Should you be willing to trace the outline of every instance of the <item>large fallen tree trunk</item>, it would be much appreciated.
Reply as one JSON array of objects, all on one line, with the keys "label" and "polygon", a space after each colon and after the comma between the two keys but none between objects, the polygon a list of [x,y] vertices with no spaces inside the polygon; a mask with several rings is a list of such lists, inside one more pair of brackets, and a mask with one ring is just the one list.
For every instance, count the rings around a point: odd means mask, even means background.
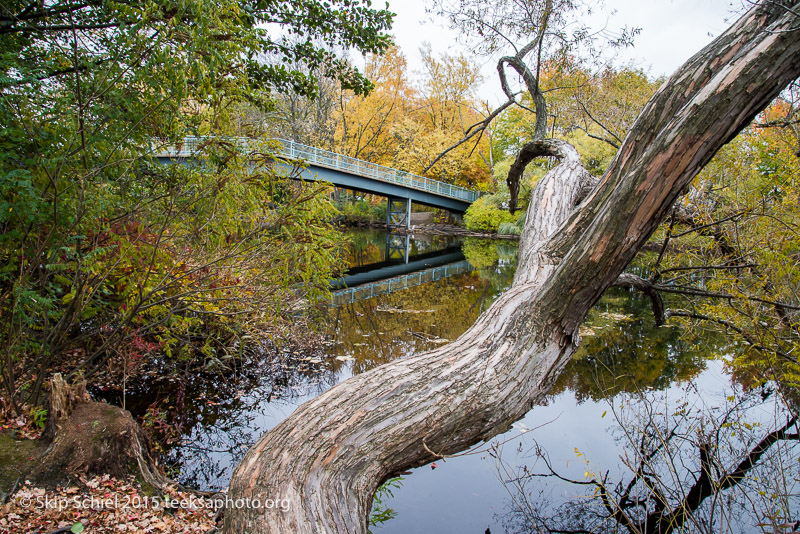
[{"label": "large fallen tree trunk", "polygon": [[551,139],[527,152],[560,156],[562,162],[536,186],[520,247],[520,261],[514,283],[457,341],[432,351],[384,365],[344,382],[298,408],[289,418],[260,439],[237,467],[230,485],[231,499],[289,499],[289,510],[247,507],[227,510],[225,532],[364,533],[375,487],[393,474],[459,451],[506,430],[539,400],[578,346],[578,329],[592,305],[617,278],[700,169],[791,81],[800,75],[800,36],[796,0],[782,7],[772,2],[752,9],[725,33],[692,58],[665,83],[646,106],[599,185],[577,206],[588,179],[573,148]]}]

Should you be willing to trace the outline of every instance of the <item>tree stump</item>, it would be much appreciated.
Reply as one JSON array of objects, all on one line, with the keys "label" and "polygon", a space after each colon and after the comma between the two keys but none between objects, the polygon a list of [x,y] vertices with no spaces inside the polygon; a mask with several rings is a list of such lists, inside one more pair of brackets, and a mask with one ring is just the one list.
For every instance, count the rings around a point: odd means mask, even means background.
[{"label": "tree stump", "polygon": [[143,484],[159,489],[165,484],[166,479],[157,467],[150,450],[149,439],[127,410],[106,403],[92,401],[86,389],[85,380],[69,386],[57,372],[50,381],[51,389],[48,418],[42,438],[49,444],[30,478],[47,486],[62,483],[79,476],[89,477],[106,474],[116,477],[134,476]]}]

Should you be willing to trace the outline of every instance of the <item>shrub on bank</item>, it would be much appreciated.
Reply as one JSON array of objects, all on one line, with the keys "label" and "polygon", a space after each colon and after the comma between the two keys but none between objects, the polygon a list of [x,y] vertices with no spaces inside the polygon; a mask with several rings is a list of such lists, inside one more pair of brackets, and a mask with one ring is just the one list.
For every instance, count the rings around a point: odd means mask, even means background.
[{"label": "shrub on bank", "polygon": [[509,213],[507,209],[503,209],[502,204],[497,194],[483,196],[474,202],[467,210],[464,216],[464,220],[466,227],[470,230],[481,231],[496,232],[501,224],[506,223],[513,223],[515,220],[515,216]]},{"label": "shrub on bank", "polygon": [[365,199],[360,199],[356,200],[347,198],[336,202],[335,206],[339,214],[339,218],[347,222],[363,224],[374,222],[381,223],[386,221],[387,207],[385,202],[374,204]]}]

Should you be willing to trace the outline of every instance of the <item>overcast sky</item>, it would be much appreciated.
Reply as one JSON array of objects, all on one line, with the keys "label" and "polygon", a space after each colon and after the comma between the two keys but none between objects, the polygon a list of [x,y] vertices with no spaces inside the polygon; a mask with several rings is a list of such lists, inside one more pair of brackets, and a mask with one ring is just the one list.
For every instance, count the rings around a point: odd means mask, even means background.
[{"label": "overcast sky", "polygon": [[[621,52],[620,60],[626,62],[631,60],[654,76],[669,75],[687,59],[727,28],[733,6],[741,6],[741,0],[606,0],[606,5],[602,12],[596,14],[591,24],[598,29],[606,25],[611,30],[625,26],[642,28],[641,34],[636,38],[634,47]],[[425,13],[426,0],[388,0],[390,10],[396,13],[393,33],[400,48],[406,54],[411,70],[420,70],[419,47],[425,41],[430,42],[434,53],[457,53],[456,33],[448,29],[443,21],[430,22],[430,16]],[[502,99],[494,63],[484,65],[483,70],[487,80],[479,93],[481,97],[496,103]],[[612,10],[617,12],[610,16]]]}]

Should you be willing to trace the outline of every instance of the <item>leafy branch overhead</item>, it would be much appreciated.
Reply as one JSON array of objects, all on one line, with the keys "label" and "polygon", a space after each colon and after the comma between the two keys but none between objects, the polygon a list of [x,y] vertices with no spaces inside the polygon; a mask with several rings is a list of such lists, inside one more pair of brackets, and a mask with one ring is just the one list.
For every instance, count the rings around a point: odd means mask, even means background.
[{"label": "leafy branch overhead", "polygon": [[[364,94],[373,87],[365,75],[331,53],[330,46],[380,54],[391,44],[387,31],[394,15],[386,9],[371,9],[367,0],[295,0],[284,2],[253,0],[108,0],[10,0],[0,4],[0,317],[0,339],[6,349],[0,362],[6,406],[15,412],[40,401],[45,379],[54,368],[71,376],[81,372],[89,377],[107,369],[123,378],[160,354],[166,362],[187,362],[216,367],[245,351],[241,342],[264,333],[264,324],[277,319],[293,285],[304,284],[304,296],[312,302],[326,294],[325,280],[336,265],[337,235],[328,222],[333,210],[323,188],[294,185],[275,170],[269,142],[250,154],[239,153],[221,139],[242,133],[234,118],[236,108],[245,104],[268,111],[277,95],[291,91],[314,96],[322,83],[335,83]],[[202,146],[200,166],[161,165],[152,157],[160,142],[200,134],[217,139]]]},{"label": "leafy branch overhead", "polygon": [[[380,53],[390,45],[390,38],[386,32],[391,26],[393,14],[386,9],[374,11],[365,0],[335,0],[328,2],[305,0],[274,2],[259,0],[236,2],[225,0],[206,2],[197,0],[178,3],[157,0],[57,2],[46,3],[12,0],[0,6],[0,34],[3,54],[0,65],[5,74],[0,84],[6,87],[63,77],[78,72],[86,73],[108,63],[137,68],[155,62],[179,75],[177,67],[182,66],[209,80],[204,83],[197,79],[195,89],[211,89],[230,77],[252,89],[292,90],[314,95],[318,82],[301,70],[285,67],[291,63],[321,68],[323,74],[360,93],[368,92],[372,85],[362,74],[329,51],[332,47],[353,48],[363,53]],[[68,43],[73,36],[77,38],[76,48]]]}]

